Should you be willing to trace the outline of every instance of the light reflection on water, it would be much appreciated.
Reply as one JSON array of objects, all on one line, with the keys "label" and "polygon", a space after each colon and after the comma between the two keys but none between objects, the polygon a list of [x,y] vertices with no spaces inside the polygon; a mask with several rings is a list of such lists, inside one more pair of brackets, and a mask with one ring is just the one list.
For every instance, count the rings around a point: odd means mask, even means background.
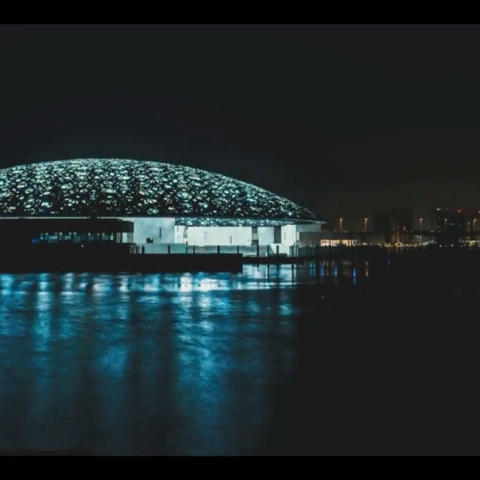
[{"label": "light reflection on water", "polygon": [[[293,337],[295,328],[292,319],[300,307],[293,304],[291,296],[292,268],[266,268],[249,267],[243,275],[219,274],[110,275],[106,274],[40,274],[0,275],[0,427],[0,449],[54,449],[83,447],[100,454],[228,454],[251,453],[261,448],[267,429],[275,388],[291,376],[294,363]],[[294,282],[316,282],[308,270],[295,274]]]},{"label": "light reflection on water", "polygon": [[480,286],[475,277],[439,278],[409,275],[389,285],[373,266],[367,280],[363,265],[352,266],[325,264],[318,273],[310,266],[292,271],[291,267],[247,267],[243,274],[184,274],[120,275],[98,274],[0,274],[0,451],[16,449],[54,450],[81,447],[97,454],[269,454],[478,454],[477,442],[471,441],[480,429],[479,396],[475,381],[480,360],[478,311]]}]

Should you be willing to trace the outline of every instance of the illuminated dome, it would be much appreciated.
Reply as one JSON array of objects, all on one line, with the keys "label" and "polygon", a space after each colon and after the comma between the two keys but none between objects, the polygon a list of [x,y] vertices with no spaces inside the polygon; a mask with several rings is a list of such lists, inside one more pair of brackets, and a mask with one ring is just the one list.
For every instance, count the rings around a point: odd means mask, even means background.
[{"label": "illuminated dome", "polygon": [[75,159],[62,161],[54,161],[10,167],[0,170],[0,215],[23,216],[152,216],[228,218],[317,221],[316,216],[308,210],[284,198],[256,186],[232,178],[198,169],[159,162],[116,159]]}]

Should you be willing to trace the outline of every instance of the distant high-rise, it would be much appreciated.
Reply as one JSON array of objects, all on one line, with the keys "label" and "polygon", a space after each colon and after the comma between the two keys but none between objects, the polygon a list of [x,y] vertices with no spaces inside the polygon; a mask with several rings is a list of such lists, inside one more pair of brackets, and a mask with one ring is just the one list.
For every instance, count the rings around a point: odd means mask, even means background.
[{"label": "distant high-rise", "polygon": [[410,209],[396,208],[388,213],[376,213],[374,216],[374,229],[376,232],[385,234],[385,241],[391,243],[407,243],[411,241],[411,233],[413,229],[413,213]]},{"label": "distant high-rise", "polygon": [[468,216],[466,220],[466,228],[468,232],[475,232],[480,230],[480,210],[475,209],[475,210],[471,212]]},{"label": "distant high-rise", "polygon": [[434,227],[434,232],[445,232],[447,228],[447,225],[450,213],[449,208],[445,207],[434,207],[432,213],[432,223]]},{"label": "distant high-rise", "polygon": [[466,222],[465,215],[461,213],[461,210],[458,210],[451,213],[447,227],[447,229],[449,229],[453,231],[457,231],[458,233],[463,234],[466,232]]},{"label": "distant high-rise", "polygon": [[465,238],[465,236],[467,229],[467,223],[465,215],[461,209],[453,209],[446,207],[434,207],[433,212],[433,219],[434,229],[437,234],[437,242],[440,244],[456,244]]},{"label": "distant high-rise", "polygon": [[391,216],[392,218],[392,230],[402,232],[409,231],[413,229],[413,213],[410,209],[406,209],[397,208],[392,210]]}]

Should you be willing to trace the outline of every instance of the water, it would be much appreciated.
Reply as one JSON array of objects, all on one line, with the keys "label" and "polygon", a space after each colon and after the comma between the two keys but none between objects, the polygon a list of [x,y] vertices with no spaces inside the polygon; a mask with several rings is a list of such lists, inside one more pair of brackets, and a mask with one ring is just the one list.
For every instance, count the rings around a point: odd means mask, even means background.
[{"label": "water", "polygon": [[0,451],[82,449],[101,455],[232,455],[431,454],[480,453],[478,375],[480,361],[479,291],[475,285],[465,288],[446,282],[434,286],[377,281],[357,272],[332,269],[332,277],[317,277],[312,269],[269,268],[246,267],[243,274],[118,275],[98,274],[44,274],[0,275]]}]

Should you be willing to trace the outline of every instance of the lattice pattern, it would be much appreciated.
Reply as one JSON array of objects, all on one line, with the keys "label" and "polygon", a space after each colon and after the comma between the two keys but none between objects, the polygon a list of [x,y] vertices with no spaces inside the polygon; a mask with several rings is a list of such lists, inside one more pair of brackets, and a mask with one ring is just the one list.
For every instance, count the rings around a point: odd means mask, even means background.
[{"label": "lattice pattern", "polygon": [[26,216],[50,215],[71,216],[97,215],[102,216],[150,216],[212,217],[317,220],[312,212],[284,198],[258,187],[226,176],[188,167],[156,162],[118,159],[75,159],[16,166],[0,170],[0,214]]}]

